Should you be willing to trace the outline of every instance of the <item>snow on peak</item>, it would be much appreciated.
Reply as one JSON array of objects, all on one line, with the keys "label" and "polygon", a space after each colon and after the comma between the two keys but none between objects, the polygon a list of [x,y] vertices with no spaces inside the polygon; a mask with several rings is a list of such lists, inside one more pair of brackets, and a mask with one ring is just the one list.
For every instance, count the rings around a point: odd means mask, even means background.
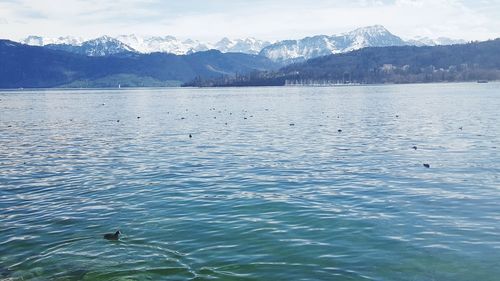
[{"label": "snow on peak", "polygon": [[233,40],[228,38],[222,38],[219,42],[215,43],[214,48],[222,52],[236,52],[252,54],[257,54],[264,48],[270,45],[271,43],[266,41],[258,40],[254,38],[238,39]]},{"label": "snow on peak", "polygon": [[172,36],[138,36],[133,34],[131,35],[121,35],[116,38],[126,44],[130,46],[136,50],[141,53],[150,53],[159,52],[170,53],[178,55],[182,55],[187,54],[194,51],[205,51],[211,49],[210,45],[194,40],[189,40],[182,41]]},{"label": "snow on peak", "polygon": [[116,43],[118,40],[107,35],[103,35],[105,36],[102,36],[92,40],[88,40],[90,41],[99,42],[103,43],[112,42]]},{"label": "snow on peak", "polygon": [[[224,38],[215,43],[209,43],[191,39],[181,40],[171,36],[142,36],[133,34],[121,35],[113,37],[107,35],[87,41],[77,37],[68,37],[50,38],[38,36],[30,36],[22,40],[21,43],[37,46],[56,45],[60,45],[83,46],[87,47],[86,53],[93,55],[104,55],[108,53],[104,45],[109,45],[108,50],[114,54],[121,51],[133,52],[133,51],[146,54],[157,52],[169,53],[178,55],[182,55],[214,49],[224,52],[238,52],[252,54],[258,54],[262,49],[270,44],[269,42],[260,40],[254,38],[238,39],[234,39]],[[88,49],[93,46],[99,49],[93,51]]]},{"label": "snow on peak", "polygon": [[124,53],[131,52],[137,52],[133,48],[116,39],[109,36],[103,36],[98,38],[84,42],[81,46],[85,54],[89,56],[104,56]]},{"label": "snow on peak", "polygon": [[414,38],[409,40],[406,42],[410,45],[419,46],[429,46],[448,45],[461,44],[465,44],[466,42],[465,40],[457,39],[452,39],[445,37],[441,37],[434,39],[427,37],[416,37]]},{"label": "snow on peak", "polygon": [[372,26],[362,27],[354,30],[345,34],[345,35],[358,36],[375,36],[391,34],[384,26],[380,25],[374,25]]},{"label": "snow on peak", "polygon": [[300,40],[289,40],[276,43],[269,46],[263,49],[260,54],[276,61],[286,62],[301,61],[321,56],[347,52],[367,47],[400,46],[406,44],[402,39],[392,34],[384,27],[378,25],[360,28],[353,31],[333,36],[320,35],[312,37],[308,37]]},{"label": "snow on peak", "polygon": [[234,52],[263,55],[273,60],[287,63],[301,61],[316,57],[352,51],[367,47],[376,47],[410,45],[423,46],[428,45],[432,46],[439,45],[462,44],[465,40],[455,40],[443,37],[435,39],[420,37],[404,42],[400,37],[394,35],[382,25],[374,25],[359,28],[352,31],[331,36],[323,35],[312,36],[297,40],[288,40],[272,43],[254,38],[237,39],[223,38],[215,43],[211,43],[190,39],[181,40],[173,36],[144,36],[133,34],[115,36],[117,37],[105,36],[86,41],[82,38],[69,36],[54,38],[35,36],[30,36],[24,39],[20,43],[37,46],[43,46],[50,45],[54,48],[73,51],[93,56],[102,56],[130,52],[136,52],[145,54],[158,52],[182,55],[214,49],[224,53]]}]

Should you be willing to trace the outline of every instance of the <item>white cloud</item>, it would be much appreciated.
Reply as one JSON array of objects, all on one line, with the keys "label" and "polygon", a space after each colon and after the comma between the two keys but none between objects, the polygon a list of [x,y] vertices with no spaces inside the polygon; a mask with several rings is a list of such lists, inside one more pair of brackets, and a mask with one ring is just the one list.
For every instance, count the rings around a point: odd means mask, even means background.
[{"label": "white cloud", "polygon": [[298,0],[255,0],[251,1],[237,0],[185,0],[181,1],[137,0],[121,0],[107,1],[85,0],[0,0],[0,24],[4,18],[0,37],[17,39],[31,34],[38,34],[48,36],[73,35],[88,37],[94,37],[105,34],[112,35],[134,33],[156,35],[172,35],[183,38],[207,39],[215,40],[225,36],[234,37],[243,37],[252,36],[267,39],[276,39],[297,38],[318,34],[331,34],[347,31],[357,27],[376,24],[384,25],[396,34],[408,38],[418,36],[463,38],[481,40],[500,36],[500,8],[500,1],[442,0],[318,0],[314,1]]}]

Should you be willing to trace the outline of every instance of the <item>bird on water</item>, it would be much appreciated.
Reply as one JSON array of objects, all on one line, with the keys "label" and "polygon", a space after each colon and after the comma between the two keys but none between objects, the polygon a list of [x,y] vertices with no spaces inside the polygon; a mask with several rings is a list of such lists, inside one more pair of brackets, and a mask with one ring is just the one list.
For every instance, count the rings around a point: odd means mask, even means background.
[{"label": "bird on water", "polygon": [[121,234],[121,233],[119,230],[117,231],[113,234],[109,233],[104,235],[104,239],[108,240],[112,240],[115,241],[119,240],[119,238]]}]

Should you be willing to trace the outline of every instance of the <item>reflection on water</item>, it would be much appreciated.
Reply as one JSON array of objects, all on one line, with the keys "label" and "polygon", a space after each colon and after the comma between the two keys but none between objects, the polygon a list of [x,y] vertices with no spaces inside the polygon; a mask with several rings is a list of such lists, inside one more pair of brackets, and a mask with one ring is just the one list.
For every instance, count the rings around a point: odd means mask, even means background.
[{"label": "reflection on water", "polygon": [[[410,280],[498,280],[500,253],[500,167],[499,84],[491,83],[484,85],[467,84],[321,88],[181,89],[0,92],[0,280]],[[117,230],[124,232],[120,242],[102,240],[102,234]],[[422,163],[430,163],[431,169],[423,168]]]}]

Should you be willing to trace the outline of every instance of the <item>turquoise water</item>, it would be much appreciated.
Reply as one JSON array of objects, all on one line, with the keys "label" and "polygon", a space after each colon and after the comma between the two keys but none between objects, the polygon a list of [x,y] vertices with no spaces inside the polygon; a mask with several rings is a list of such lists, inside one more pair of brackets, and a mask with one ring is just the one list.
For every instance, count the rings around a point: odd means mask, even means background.
[{"label": "turquoise water", "polygon": [[[0,280],[455,280],[500,280],[500,83],[485,84],[461,84],[315,88],[176,89],[49,91],[0,92]],[[101,235],[117,230],[124,232],[119,242],[105,241]]]}]

